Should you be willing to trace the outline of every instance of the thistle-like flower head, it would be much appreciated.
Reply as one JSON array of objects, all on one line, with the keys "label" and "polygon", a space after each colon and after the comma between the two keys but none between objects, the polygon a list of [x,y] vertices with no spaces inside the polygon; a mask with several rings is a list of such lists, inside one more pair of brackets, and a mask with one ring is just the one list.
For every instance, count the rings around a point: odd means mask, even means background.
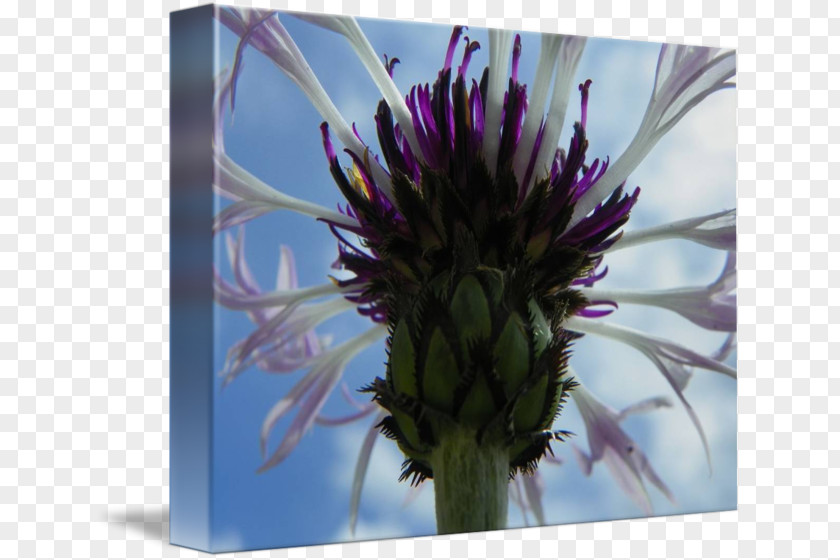
[{"label": "thistle-like flower head", "polygon": [[[346,274],[326,284],[303,289],[290,285],[266,294],[218,281],[219,303],[250,312],[259,329],[233,349],[226,375],[235,376],[249,365],[293,364],[312,369],[270,415],[262,436],[297,400],[305,403],[293,431],[262,467],[278,464],[312,423],[351,356],[386,332],[389,357],[383,374],[364,387],[383,410],[376,427],[396,441],[406,457],[402,477],[418,482],[435,475],[434,451],[452,432],[468,430],[476,444],[506,449],[511,476],[522,471],[531,475],[553,440],[569,435],[552,427],[575,382],[566,374],[573,341],[587,332],[629,344],[651,359],[677,393],[705,441],[699,421],[682,394],[694,366],[734,376],[732,368],[675,343],[594,320],[610,314],[622,303],[654,305],[675,311],[705,329],[731,332],[735,329],[734,259],[729,260],[719,280],[707,287],[641,293],[599,290],[597,284],[608,273],[603,259],[611,251],[668,238],[686,239],[718,249],[734,251],[734,209],[623,235],[622,230],[640,196],[640,188],[625,189],[626,179],[657,142],[693,107],[713,92],[731,85],[735,56],[725,50],[663,46],[651,98],[637,135],[612,167],[608,158],[588,160],[587,123],[591,83],[571,84],[586,39],[560,36],[543,37],[535,81],[527,86],[519,78],[520,36],[491,29],[488,45],[480,45],[455,26],[434,82],[415,85],[403,96],[392,79],[398,59],[378,56],[355,21],[346,17],[304,15],[298,17],[344,36],[383,95],[372,111],[379,149],[375,150],[341,116],[279,19],[264,11],[221,10],[219,20],[241,38],[232,71],[220,78],[217,111],[233,105],[244,50],[250,46],[264,53],[307,95],[323,119],[320,130],[329,172],[346,201],[335,211],[283,194],[256,179],[226,155],[220,127],[215,132],[216,190],[235,201],[219,214],[215,226],[219,231],[281,208],[317,218],[332,230],[339,248],[335,266]],[[372,320],[373,330],[328,351],[311,332],[320,321],[351,308]],[[602,433],[590,435],[589,467],[626,436],[617,428],[618,416],[580,394],[588,431],[598,426]],[[641,485],[640,471],[664,489],[640,453],[615,472],[635,475],[630,493]],[[573,94],[580,99],[566,149],[558,147],[568,103]],[[481,47],[489,50],[489,65],[472,78],[471,59]],[[536,495],[537,479],[530,479],[529,493]],[[374,441],[369,435],[363,449],[369,453]],[[319,304],[308,299],[335,297]],[[335,149],[333,135],[344,148]]]},{"label": "thistle-like flower head", "polygon": [[[494,108],[493,82],[503,82],[486,67],[480,81],[466,82],[470,58],[480,45],[466,37],[462,60],[455,73],[451,63],[463,29],[456,26],[436,82],[412,87],[406,100],[420,153],[415,153],[384,98],[379,104],[375,117],[383,161],[345,149],[352,166],[343,170],[330,138],[327,123],[322,124],[323,140],[332,175],[348,203],[343,213],[358,220],[359,226],[329,223],[340,243],[338,266],[354,273],[352,278],[338,282],[365,315],[388,324],[390,356],[386,380],[377,380],[368,389],[392,415],[383,421],[383,433],[397,440],[409,458],[404,475],[434,476],[426,456],[455,424],[469,425],[479,438],[504,439],[510,450],[511,469],[532,469],[556,433],[549,431],[572,382],[560,381],[574,334],[563,327],[567,318],[584,310],[590,303],[573,284],[598,280],[593,271],[603,251],[611,245],[639,195],[638,187],[630,197],[619,184],[609,198],[575,227],[568,227],[577,201],[605,172],[608,164],[586,163],[587,140],[585,127],[590,80],[580,85],[581,113],[566,153],[556,149],[550,167],[536,167],[545,127],[539,128],[531,146],[521,145],[527,102],[526,87],[518,81],[519,35],[512,42],[512,68],[500,106]],[[523,175],[516,176],[516,153],[529,154]],[[373,168],[382,165],[390,180],[385,184],[376,181]],[[347,233],[359,236],[361,248],[349,242]],[[486,124],[492,113],[499,118],[499,126]],[[565,49],[579,49],[579,43],[566,43]],[[394,62],[386,59],[385,69],[391,73]]]}]

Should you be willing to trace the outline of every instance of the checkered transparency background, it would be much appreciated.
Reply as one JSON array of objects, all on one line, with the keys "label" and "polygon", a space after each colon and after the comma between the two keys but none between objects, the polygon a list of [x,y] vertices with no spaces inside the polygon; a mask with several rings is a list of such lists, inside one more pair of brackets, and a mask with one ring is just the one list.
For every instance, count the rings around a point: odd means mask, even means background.
[{"label": "checkered transparency background", "polygon": [[[3,1],[0,14],[0,348],[0,558],[196,557],[204,554],[168,545],[168,90],[168,12],[194,3],[94,2],[21,2]],[[801,2],[793,9],[787,1],[663,2],[596,2],[460,3],[411,1],[368,3],[349,1],[257,2],[257,6],[659,41],[738,47],[739,409],[739,511],[733,512],[244,553],[234,557],[347,558],[397,557],[636,558],[840,558],[840,545],[828,536],[840,534],[840,379],[828,375],[838,367],[837,324],[840,320],[840,302],[827,288],[840,282],[838,256],[840,197],[828,193],[840,176],[840,108],[840,5],[824,0]]]}]

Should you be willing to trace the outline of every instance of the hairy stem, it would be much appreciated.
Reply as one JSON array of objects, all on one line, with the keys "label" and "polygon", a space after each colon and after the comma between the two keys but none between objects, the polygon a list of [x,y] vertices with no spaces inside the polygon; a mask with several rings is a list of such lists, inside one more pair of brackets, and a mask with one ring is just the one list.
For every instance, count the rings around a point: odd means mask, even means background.
[{"label": "hairy stem", "polygon": [[430,457],[434,476],[437,528],[439,534],[505,529],[508,505],[509,460],[507,449],[490,441],[480,445],[476,442],[475,431],[457,428],[443,436]]}]

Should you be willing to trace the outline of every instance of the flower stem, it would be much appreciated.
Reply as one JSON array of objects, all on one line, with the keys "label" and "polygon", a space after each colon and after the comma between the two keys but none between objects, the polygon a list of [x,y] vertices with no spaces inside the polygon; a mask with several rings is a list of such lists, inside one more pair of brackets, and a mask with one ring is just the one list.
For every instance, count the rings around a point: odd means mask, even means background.
[{"label": "flower stem", "polygon": [[461,428],[456,428],[443,436],[430,457],[434,476],[436,512],[438,534],[495,530],[504,529],[506,525],[508,504],[509,458],[505,448],[492,442],[477,443],[475,431]]}]

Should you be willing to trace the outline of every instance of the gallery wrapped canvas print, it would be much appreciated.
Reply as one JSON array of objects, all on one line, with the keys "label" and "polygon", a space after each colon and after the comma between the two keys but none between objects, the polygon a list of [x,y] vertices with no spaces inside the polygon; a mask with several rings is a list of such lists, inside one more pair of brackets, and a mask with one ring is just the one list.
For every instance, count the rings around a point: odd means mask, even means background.
[{"label": "gallery wrapped canvas print", "polygon": [[213,552],[452,533],[731,509],[736,508],[735,421],[735,53],[724,49],[205,5],[171,14],[172,171],[171,542]]}]

